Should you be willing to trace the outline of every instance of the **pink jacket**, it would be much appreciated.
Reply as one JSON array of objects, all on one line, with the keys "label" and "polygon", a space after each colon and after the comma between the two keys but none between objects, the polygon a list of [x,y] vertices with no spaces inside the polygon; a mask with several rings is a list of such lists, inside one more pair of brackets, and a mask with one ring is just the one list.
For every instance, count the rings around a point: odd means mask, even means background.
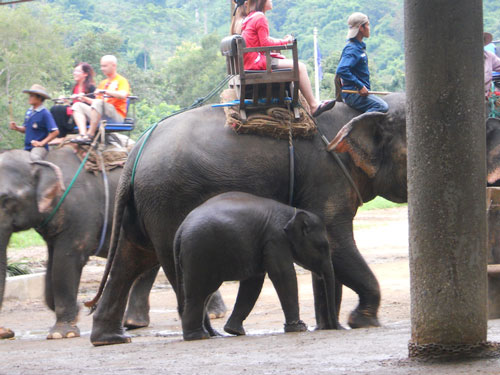
[{"label": "pink jacket", "polygon": [[[275,39],[269,37],[269,27],[267,19],[263,12],[252,12],[243,20],[242,27],[242,37],[244,38],[247,48],[285,45],[289,42],[286,40]],[[266,70],[267,65],[266,62],[265,53],[253,52],[244,54],[244,70]]]},{"label": "pink jacket", "polygon": [[500,72],[500,58],[491,52],[487,51],[484,51],[484,70],[485,92],[485,96],[488,96],[491,90],[492,74],[493,71]]}]

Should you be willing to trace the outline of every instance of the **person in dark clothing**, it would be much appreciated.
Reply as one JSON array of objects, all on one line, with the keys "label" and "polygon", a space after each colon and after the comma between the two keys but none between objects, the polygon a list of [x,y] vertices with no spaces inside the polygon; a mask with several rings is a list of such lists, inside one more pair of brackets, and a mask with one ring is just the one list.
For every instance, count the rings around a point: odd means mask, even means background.
[{"label": "person in dark clothing", "polygon": [[[71,101],[63,104],[53,106],[50,111],[52,114],[59,130],[59,136],[55,140],[51,142],[52,145],[61,143],[64,137],[69,133],[71,133],[75,126],[72,116],[73,111],[72,107],[76,102],[81,102],[82,95],[90,94],[94,92],[96,88],[94,80],[95,73],[91,66],[87,63],[84,62],[77,65],[74,69],[73,76],[75,83],[71,97]],[[94,95],[89,97],[94,98]]]},{"label": "person in dark clothing", "polygon": [[388,106],[384,100],[374,95],[369,94],[370,87],[370,75],[368,67],[368,58],[366,52],[366,45],[362,39],[370,37],[370,25],[368,17],[362,13],[356,12],[351,15],[348,20],[349,29],[347,37],[348,41],[347,45],[343,48],[341,59],[336,72],[341,79],[343,90],[354,90],[359,93],[342,93],[342,98],[347,105],[362,112],[388,112]]}]

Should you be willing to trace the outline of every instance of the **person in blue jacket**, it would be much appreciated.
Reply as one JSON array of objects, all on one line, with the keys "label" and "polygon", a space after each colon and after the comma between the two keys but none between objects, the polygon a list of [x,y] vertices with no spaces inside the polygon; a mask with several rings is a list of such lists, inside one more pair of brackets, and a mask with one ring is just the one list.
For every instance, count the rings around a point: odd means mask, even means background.
[{"label": "person in blue jacket", "polygon": [[25,150],[30,152],[32,161],[44,159],[48,152],[48,143],[58,135],[59,131],[52,115],[49,110],[45,109],[44,103],[45,99],[51,99],[43,86],[35,84],[28,90],[22,92],[29,94],[28,102],[31,106],[26,112],[24,122],[22,126],[18,126],[13,120],[10,124],[10,129],[20,132],[25,134]]},{"label": "person in blue jacket", "polygon": [[341,78],[342,86],[342,90],[356,90],[357,94],[342,93],[342,98],[347,105],[362,112],[388,112],[388,105],[384,100],[374,95],[369,94],[370,86],[370,74],[368,66],[368,58],[366,52],[366,45],[362,39],[370,37],[370,25],[368,17],[364,13],[355,12],[348,19],[348,25],[349,27],[347,36],[348,42],[342,51],[342,55],[336,73]]}]

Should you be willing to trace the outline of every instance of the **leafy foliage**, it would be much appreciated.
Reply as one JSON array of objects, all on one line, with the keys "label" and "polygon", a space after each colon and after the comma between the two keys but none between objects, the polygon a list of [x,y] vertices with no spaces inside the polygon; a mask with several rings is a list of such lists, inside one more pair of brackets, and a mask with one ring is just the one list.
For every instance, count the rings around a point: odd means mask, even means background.
[{"label": "leafy foliage", "polygon": [[11,263],[7,265],[7,276],[17,276],[24,275],[32,273],[31,272],[24,263]]}]

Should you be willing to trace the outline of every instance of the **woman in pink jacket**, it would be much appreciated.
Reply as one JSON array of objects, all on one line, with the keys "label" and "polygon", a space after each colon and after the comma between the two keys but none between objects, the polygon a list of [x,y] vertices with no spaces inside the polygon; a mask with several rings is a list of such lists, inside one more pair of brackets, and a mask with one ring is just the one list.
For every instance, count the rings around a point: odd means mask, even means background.
[{"label": "woman in pink jacket", "polygon": [[[247,48],[285,45],[293,42],[293,37],[288,35],[283,39],[277,39],[269,37],[269,27],[265,12],[273,8],[272,0],[247,0],[247,8],[248,16],[243,20],[242,27],[242,36],[245,40]],[[316,100],[313,93],[305,64],[299,61],[299,88],[310,106],[313,116],[318,116],[323,112],[332,108],[335,104],[335,100],[324,101],[320,103]],[[267,68],[265,54],[264,52],[249,52],[244,55],[244,66],[245,70],[264,70]],[[293,61],[278,54],[272,59],[272,69],[282,69],[293,68]]]}]

